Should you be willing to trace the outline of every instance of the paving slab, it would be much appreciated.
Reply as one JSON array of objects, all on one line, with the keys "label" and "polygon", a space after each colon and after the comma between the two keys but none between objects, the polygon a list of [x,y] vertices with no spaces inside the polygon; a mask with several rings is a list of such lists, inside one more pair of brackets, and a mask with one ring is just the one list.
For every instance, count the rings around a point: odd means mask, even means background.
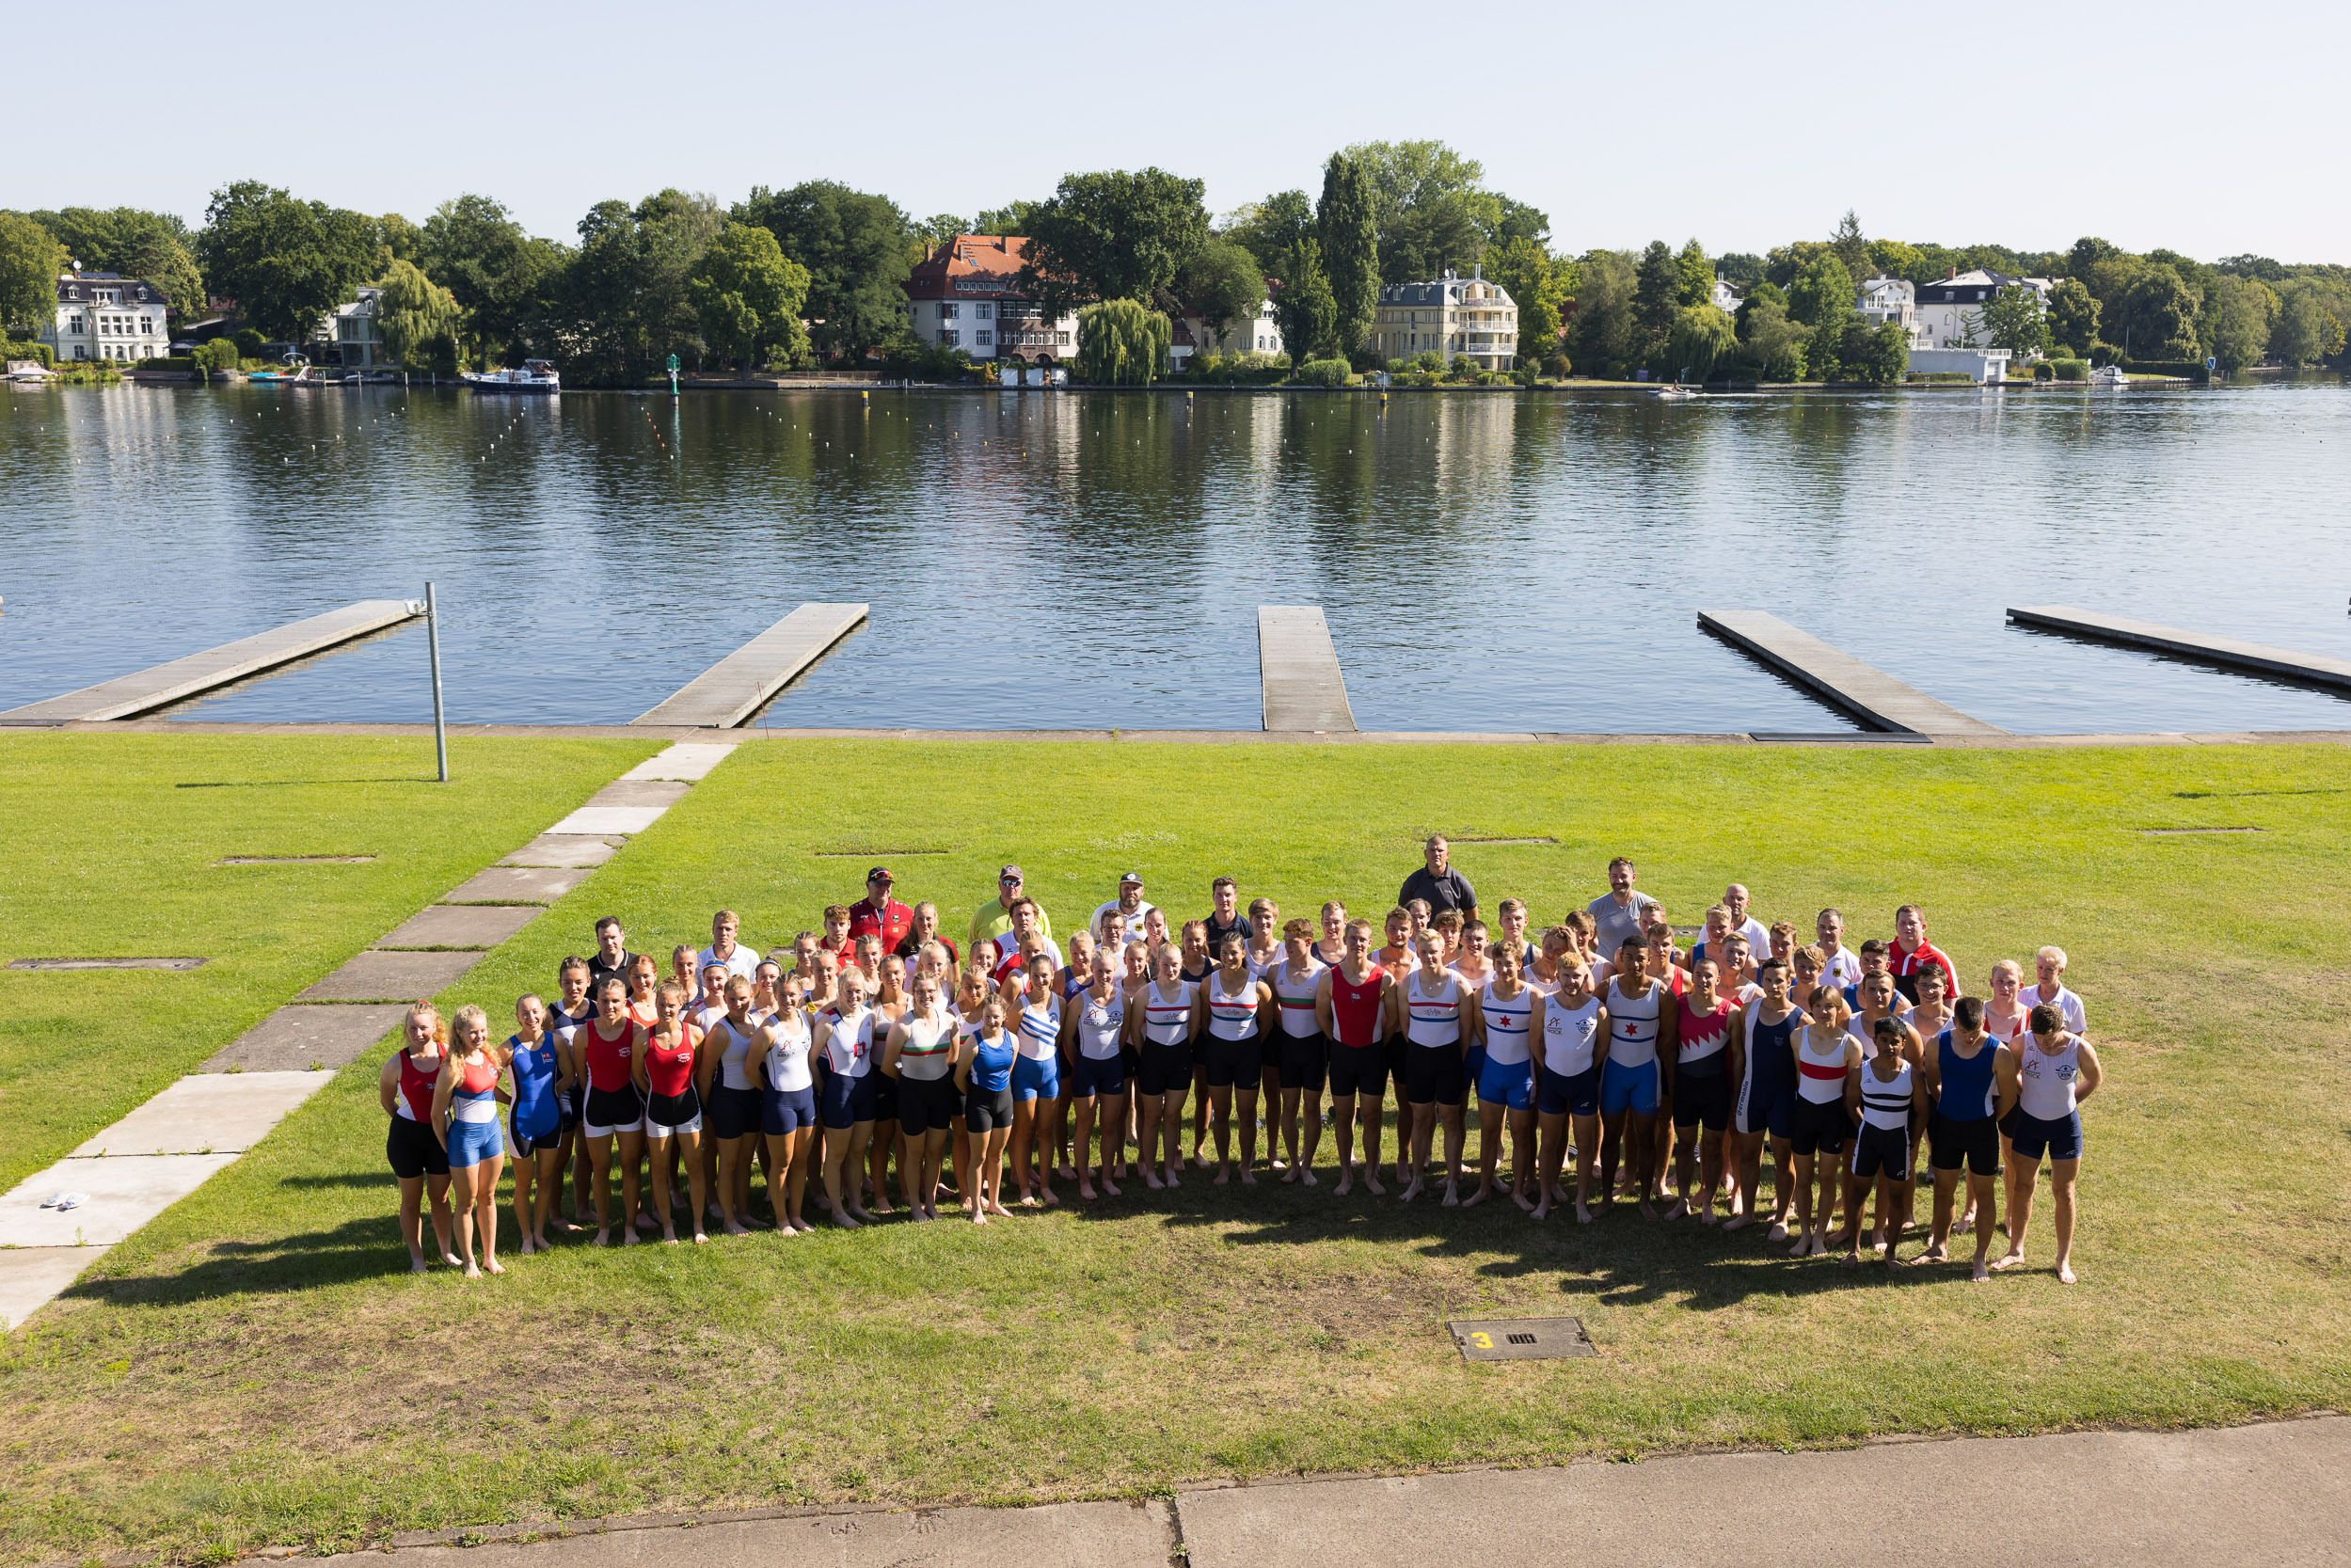
[{"label": "paving slab", "polygon": [[[64,1159],[0,1197],[0,1246],[72,1248],[78,1244],[105,1245],[119,1242],[238,1158],[236,1153]],[[64,1212],[40,1207],[42,1201],[61,1192],[87,1195],[87,1203]]]},{"label": "paving slab", "polygon": [[2351,690],[2351,660],[2296,651],[2058,605],[2008,608],[2007,616],[2014,623],[2094,640],[2137,646],[2210,663],[2252,670]]},{"label": "paving slab", "polygon": [[121,720],[145,713],[421,615],[425,608],[421,600],[366,600],[58,697],[0,712],[0,724],[35,724]]},{"label": "paving slab", "polygon": [[592,835],[550,832],[542,834],[499,863],[509,866],[562,867],[587,869],[601,865],[617,854],[622,840],[616,835]]},{"label": "paving slab", "polygon": [[684,742],[673,745],[620,776],[622,781],[661,780],[666,781],[701,781],[736,748],[733,743],[703,743]]},{"label": "paving slab", "polygon": [[441,904],[421,911],[374,944],[380,949],[428,948],[485,949],[496,947],[538,916],[537,906]]},{"label": "paving slab", "polygon": [[549,829],[547,836],[604,835],[630,836],[644,832],[666,812],[667,806],[584,807],[575,811]]},{"label": "paving slab", "polygon": [[94,1135],[72,1152],[75,1159],[240,1152],[252,1147],[294,1109],[332,1080],[333,1072],[295,1070],[199,1074],[180,1079],[110,1127]]},{"label": "paving slab", "polygon": [[591,808],[633,807],[657,807],[665,809],[680,800],[691,789],[689,783],[677,780],[630,779],[626,777],[608,784],[583,804]]},{"label": "paving slab", "polygon": [[420,1544],[327,1558],[329,1563],[398,1568],[667,1568],[685,1560],[700,1568],[1168,1568],[1174,1540],[1168,1503],[1155,1501],[1056,1504],[1029,1509],[953,1508],[728,1520],[683,1526],[634,1528],[627,1521],[585,1521],[565,1538],[520,1544],[493,1540],[480,1545]]},{"label": "paving slab", "polygon": [[357,955],[340,969],[298,994],[297,1000],[315,1002],[405,1002],[433,995],[462,977],[483,958],[480,952],[407,952],[367,950]]},{"label": "paving slab", "polygon": [[725,728],[739,725],[760,708],[779,689],[865,620],[868,607],[863,604],[811,604],[804,603],[634,721],[639,724],[692,724]]},{"label": "paving slab", "polygon": [[24,1247],[0,1250],[0,1332],[21,1325],[33,1312],[67,1290],[80,1275],[110,1250],[102,1244],[78,1247]]},{"label": "paving slab", "polygon": [[502,902],[552,903],[584,880],[588,872],[581,868],[497,866],[485,869],[445,895],[439,902],[449,904]]},{"label": "paving slab", "polygon": [[[2083,1433],[2018,1439],[1897,1442],[1838,1451],[1742,1453],[1549,1468],[1257,1485],[1180,1494],[1176,1505],[1190,1568],[1426,1568],[1434,1542],[1462,1560],[1496,1555],[1533,1567],[1597,1563],[1680,1568],[1834,1568],[2004,1560],[2007,1549],[2038,1565],[2340,1562],[2351,1554],[2351,1418],[2334,1417],[2245,1427],[2172,1433]],[[1879,1521],[1864,1500],[1889,1498],[1894,1513]]]},{"label": "paving slab", "polygon": [[240,1069],[240,1076],[260,1071],[304,1071],[315,1065],[332,1071],[355,1060],[399,1024],[406,1009],[405,1002],[344,1006],[290,1006],[282,1007],[203,1064],[200,1072],[224,1073],[233,1067]]},{"label": "paving slab", "polygon": [[2008,733],[1954,708],[1769,613],[1757,610],[1698,611],[1697,624],[1838,707],[1881,729],[1926,734],[2002,736]]},{"label": "paving slab", "polygon": [[1260,647],[1263,727],[1266,732],[1354,732],[1357,727],[1324,612],[1320,606],[1260,606],[1258,615]]}]

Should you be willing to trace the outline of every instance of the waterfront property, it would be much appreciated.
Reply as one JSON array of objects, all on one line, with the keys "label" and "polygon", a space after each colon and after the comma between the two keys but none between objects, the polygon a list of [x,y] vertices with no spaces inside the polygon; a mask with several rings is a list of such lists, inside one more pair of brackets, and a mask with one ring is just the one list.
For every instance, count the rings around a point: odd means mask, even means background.
[{"label": "waterfront property", "polygon": [[1047,321],[1038,301],[1018,287],[1017,275],[1025,259],[1027,242],[1023,236],[956,235],[915,265],[905,285],[911,325],[919,341],[944,348],[961,349],[976,360],[1010,359],[1032,365],[1058,365],[1075,356],[1077,323],[1073,313]]},{"label": "waterfront property", "polygon": [[340,307],[323,318],[311,343],[312,352],[322,363],[331,356],[343,366],[369,368],[394,363],[389,356],[375,321],[381,289],[373,285],[357,287],[354,300]]},{"label": "waterfront property", "polygon": [[1999,295],[2020,288],[2037,293],[2044,309],[2054,283],[2048,278],[2017,277],[1985,269],[1974,269],[1962,274],[1954,270],[1946,279],[1915,288],[1915,346],[1941,349],[1974,349],[1990,347],[1990,336],[1986,326],[1986,308]]},{"label": "waterfront property", "polygon": [[1501,285],[1482,278],[1482,266],[1465,279],[1452,274],[1425,282],[1385,285],[1381,288],[1370,341],[1384,358],[1413,358],[1425,352],[1437,352],[1447,364],[1465,356],[1485,371],[1507,370],[1514,366],[1517,353],[1517,313],[1515,301]]},{"label": "waterfront property", "polygon": [[57,277],[55,320],[42,324],[38,337],[62,360],[133,362],[165,355],[168,340],[167,326],[167,302],[162,290],[151,281],[106,272],[83,272],[71,264]]},{"label": "waterfront property", "polygon": [[1871,326],[1897,325],[1905,333],[1906,346],[1914,351],[1931,346],[1926,330],[1917,318],[1914,286],[1907,279],[1882,273],[1866,279],[1857,286],[1856,310]]}]

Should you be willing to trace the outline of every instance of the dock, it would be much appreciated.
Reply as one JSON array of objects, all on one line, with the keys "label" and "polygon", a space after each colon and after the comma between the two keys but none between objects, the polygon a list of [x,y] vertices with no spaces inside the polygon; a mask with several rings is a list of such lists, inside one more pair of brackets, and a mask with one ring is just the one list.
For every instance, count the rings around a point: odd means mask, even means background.
[{"label": "dock", "polygon": [[1259,606],[1263,728],[1267,732],[1352,733],[1357,730],[1342,674],[1323,610],[1319,606]]},{"label": "dock", "polygon": [[731,728],[745,722],[781,689],[866,618],[866,604],[803,604],[631,722],[638,724]]},{"label": "dock", "polygon": [[2149,649],[2198,660],[2351,690],[2351,661],[2226,638],[2058,605],[2007,609],[2009,621],[2023,626]]},{"label": "dock", "polygon": [[354,604],[85,689],[0,713],[0,725],[40,725],[127,719],[156,710],[424,614],[425,605],[418,600],[369,600]]},{"label": "dock", "polygon": [[2008,733],[1952,707],[1767,612],[1753,610],[1701,612],[1696,616],[1700,627],[1720,637],[1836,706],[1879,730],[1935,736],[1999,736]]}]

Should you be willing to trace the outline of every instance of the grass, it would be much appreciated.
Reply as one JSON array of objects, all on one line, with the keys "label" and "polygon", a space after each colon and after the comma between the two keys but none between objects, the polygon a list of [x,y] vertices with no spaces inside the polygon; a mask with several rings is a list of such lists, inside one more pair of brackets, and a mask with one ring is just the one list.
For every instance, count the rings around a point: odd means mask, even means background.
[{"label": "grass", "polygon": [[[0,732],[0,963],[21,958],[206,957],[196,971],[0,971],[0,1191],[41,1169],[228,1044],[288,999],[481,867],[517,848],[659,743],[459,738],[452,743],[452,784],[436,784],[431,741]],[[373,863],[216,866],[224,856],[375,854]]]},{"label": "grass", "polygon": [[[14,1560],[134,1549],[188,1557],[278,1543],[350,1547],[394,1532],[673,1508],[1135,1496],[1217,1477],[1627,1455],[1717,1445],[1836,1445],[1888,1432],[1980,1433],[2215,1422],[2342,1404],[2351,1374],[2343,1232],[2345,842],[2351,755],[2333,748],[1907,752],[1644,747],[1287,748],[766,742],[744,747],[650,831],[449,995],[500,1008],[612,911],[643,951],[696,937],[721,902],[740,910],[747,940],[774,946],[854,888],[869,852],[960,922],[1012,858],[1066,927],[1138,866],[1156,898],[1189,912],[1220,870],[1296,912],[1331,895],[1383,911],[1426,829],[1444,828],[1486,900],[1519,894],[1546,919],[1596,895],[1606,858],[1626,851],[1681,922],[1738,877],[1767,919],[1842,904],[1858,939],[1915,897],[1968,977],[2053,938],[2071,949],[2110,1078],[2090,1106],[2077,1289],[2056,1284],[2041,1217],[2031,1272],[1977,1288],[1957,1269],[1882,1274],[1786,1259],[1760,1240],[1619,1215],[1593,1228],[1265,1185],[1072,1206],[980,1230],[960,1224],[511,1260],[502,1281],[405,1275],[367,1062],[349,1069],[241,1163],[132,1239],[0,1351],[0,1557]],[[1442,1327],[1449,1317],[1580,1315],[1600,1354],[1562,1362],[1464,1365]],[[2248,825],[2263,833],[2147,837],[2144,828]],[[1558,845],[1469,845],[1468,837],[1557,837]]]}]

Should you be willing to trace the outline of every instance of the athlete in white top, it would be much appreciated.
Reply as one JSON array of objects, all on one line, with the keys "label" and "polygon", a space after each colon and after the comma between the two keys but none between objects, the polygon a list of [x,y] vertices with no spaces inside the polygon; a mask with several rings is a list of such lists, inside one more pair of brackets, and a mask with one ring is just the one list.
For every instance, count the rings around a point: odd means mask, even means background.
[{"label": "athlete in white top", "polygon": [[870,983],[866,972],[852,964],[843,968],[837,979],[834,1006],[818,1021],[818,1042],[830,1072],[823,1092],[821,1171],[824,1201],[836,1226],[854,1229],[871,1218],[860,1202],[866,1150],[872,1134],[873,1093],[871,1083],[875,1012],[866,1005]]},{"label": "athlete in white top", "polygon": [[[704,1102],[710,1106],[722,1094],[742,1108],[739,1119],[724,1124],[742,1128],[741,1135],[704,1140],[717,1147],[716,1180],[713,1186],[723,1233],[733,1236],[748,1235],[751,1158],[760,1132],[755,1051],[762,1025],[751,1016],[752,982],[739,976],[719,979],[716,992],[725,1006],[704,1031],[705,1068],[697,1074]],[[715,1094],[708,1080],[717,1079]]]},{"label": "athlete in white top", "polygon": [[1238,931],[1226,933],[1216,947],[1217,966],[1202,983],[1208,1016],[1208,1091],[1216,1153],[1215,1185],[1225,1185],[1232,1176],[1231,1133],[1237,1098],[1241,1152],[1239,1174],[1242,1184],[1253,1185],[1258,1124],[1257,1106],[1263,1085],[1262,1064],[1266,1045],[1261,1021],[1272,999],[1270,989],[1251,972],[1247,944]]},{"label": "athlete in white top", "polygon": [[[810,1060],[815,1036],[803,1001],[807,977],[795,974],[781,977],[776,986],[776,1009],[763,1016],[751,1015],[755,1026],[750,1055],[764,1082],[763,1102],[769,1095],[796,1100],[814,1088]],[[816,1228],[802,1213],[818,1132],[805,1121],[780,1134],[763,1132],[769,1162],[770,1201],[778,1235],[786,1238]],[[813,1097],[802,1102],[813,1113]]]},{"label": "athlete in white top", "polygon": [[1898,1254],[1904,1223],[1895,1189],[1910,1182],[1912,1144],[1927,1112],[1926,1085],[1905,1046],[1906,1026],[1889,1013],[1872,1025],[1869,1060],[1848,1079],[1847,1112],[1858,1118],[1847,1180],[1848,1224],[1846,1263],[1860,1261],[1859,1215],[1864,1186],[1875,1184],[1882,1231],[1873,1235],[1873,1249],[1882,1238],[1883,1260],[1888,1269],[1904,1266]]},{"label": "athlete in white top", "polygon": [[1063,1015],[1063,1069],[1074,1106],[1074,1151],[1080,1197],[1090,1201],[1094,1196],[1091,1136],[1099,1104],[1103,1142],[1100,1186],[1108,1196],[1121,1196],[1114,1179],[1121,1163],[1127,1127],[1125,1084],[1119,1066],[1126,1029],[1127,1000],[1121,977],[1124,963],[1105,945],[1093,953],[1088,984],[1067,1003]]},{"label": "athlete in white top", "polygon": [[1283,1183],[1319,1184],[1311,1169],[1321,1132],[1321,1099],[1326,1079],[1328,1048],[1318,1022],[1316,1006],[1326,964],[1315,955],[1313,928],[1305,919],[1293,919],[1284,927],[1282,960],[1267,967],[1260,976],[1272,992],[1280,1027],[1271,1052],[1277,1126],[1268,1135],[1288,1154],[1279,1178]]},{"label": "athlete in white top", "polygon": [[1024,984],[1011,1021],[1017,1056],[1012,1078],[1014,1101],[1009,1155],[1019,1206],[1058,1205],[1051,1185],[1054,1170],[1051,1143],[1055,1107],[1062,1102],[1057,1059],[1064,1007],[1057,980],[1059,963],[1052,953],[1032,950],[1025,958]]},{"label": "athlete in white top", "polygon": [[1183,1102],[1190,1089],[1192,1074],[1191,1042],[1199,1030],[1206,1010],[1199,987],[1182,978],[1183,952],[1173,942],[1162,942],[1152,955],[1153,975],[1143,988],[1139,1004],[1128,1015],[1129,1038],[1140,1057],[1136,1090],[1141,1101],[1140,1138],[1145,1183],[1152,1192],[1179,1185]]},{"label": "athlete in white top", "polygon": [[2014,1096],[2012,1146],[2007,1162],[2009,1244],[2006,1253],[1989,1266],[1995,1271],[2010,1270],[2023,1262],[2036,1180],[2044,1153],[2050,1160],[2057,1242],[2056,1270],[2061,1284],[2076,1282],[2070,1259],[2076,1218],[2078,1177],[2082,1147],[2078,1107],[2099,1088],[2104,1078],[2098,1055],[2087,1038],[2067,1029],[2057,1006],[2044,1002],[2031,1009],[2029,1033],[2012,1048],[2012,1060],[2002,1064],[2004,1099]]},{"label": "athlete in white top", "polygon": [[1593,1223],[1589,1203],[1598,1148],[1597,1053],[1610,1030],[1607,1018],[1581,954],[1570,942],[1557,958],[1556,989],[1535,1007],[1530,1042],[1535,1060],[1540,1157],[1540,1194],[1533,1216],[1545,1219],[1553,1205],[1566,1201],[1559,1184],[1572,1125],[1579,1169],[1575,1213],[1580,1223]]},{"label": "athlete in white top", "polygon": [[1795,1259],[1828,1253],[1827,1228],[1834,1217],[1843,1185],[1837,1174],[1840,1154],[1851,1135],[1851,1118],[1844,1110],[1847,1082],[1864,1061],[1861,1044],[1846,1028],[1851,1016],[1840,990],[1823,977],[1804,1001],[1805,1020],[1794,1032],[1798,1101],[1792,1118],[1795,1215],[1803,1229],[1789,1255]]},{"label": "athlete in white top", "polygon": [[1417,938],[1420,965],[1390,993],[1390,1029],[1405,1035],[1406,1098],[1412,1116],[1411,1135],[1400,1151],[1397,1179],[1404,1185],[1399,1199],[1406,1202],[1423,1191],[1436,1127],[1443,1121],[1445,1160],[1444,1207],[1457,1206],[1462,1147],[1465,1141],[1463,1014],[1469,1002],[1460,976],[1445,967],[1446,942],[1442,932],[1432,926]]},{"label": "athlete in white top", "polygon": [[[1512,939],[1493,940],[1485,951],[1494,977],[1472,997],[1471,1039],[1483,1048],[1484,1065],[1477,1089],[1481,1149],[1479,1187],[1464,1206],[1474,1205],[1494,1194],[1504,1125],[1509,1129],[1512,1157],[1509,1195],[1521,1209],[1532,1212],[1535,1201],[1529,1196],[1535,1171],[1533,1069],[1531,1039],[1543,995],[1525,982],[1522,967],[1523,947]],[[1523,906],[1517,919],[1523,927]]]},{"label": "athlete in white top", "polygon": [[[917,1221],[936,1220],[942,1164],[952,1131],[948,1123],[932,1119],[931,1108],[952,1106],[952,1071],[961,1046],[959,1020],[945,999],[936,967],[926,957],[917,958],[908,1010],[891,1025],[884,1049],[882,1069],[898,1078],[900,1087],[900,1185],[911,1217]],[[917,1099],[921,1102],[924,1131],[914,1134],[905,1130]]]}]

